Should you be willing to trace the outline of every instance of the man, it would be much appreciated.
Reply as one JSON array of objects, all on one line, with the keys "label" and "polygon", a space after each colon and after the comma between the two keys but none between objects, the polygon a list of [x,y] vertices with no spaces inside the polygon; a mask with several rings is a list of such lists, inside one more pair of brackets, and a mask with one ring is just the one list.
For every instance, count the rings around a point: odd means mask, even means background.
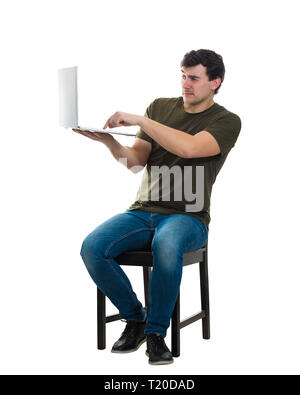
[{"label": "man", "polygon": [[[209,209],[212,186],[229,152],[237,140],[241,127],[240,117],[214,102],[214,96],[218,91],[224,79],[225,69],[221,56],[210,50],[200,50],[186,53],[181,63],[182,83],[182,96],[175,98],[160,98],[153,101],[148,107],[144,116],[121,112],[117,112],[108,119],[103,128],[136,125],[141,126],[132,147],[123,146],[109,134],[73,130],[83,135],[103,143],[109,148],[113,156],[134,172],[146,167],[136,200],[125,212],[115,215],[99,226],[85,238],[81,250],[81,256],[92,278],[99,288],[118,309],[121,317],[127,321],[126,327],[118,341],[112,346],[112,352],[121,353],[135,351],[146,341],[149,364],[167,364],[173,362],[173,357],[164,340],[179,290],[181,280],[183,253],[203,247],[207,241],[210,218]],[[125,250],[151,249],[153,256],[153,268],[149,285],[149,304],[146,312],[132,289],[129,279],[114,259]]]}]

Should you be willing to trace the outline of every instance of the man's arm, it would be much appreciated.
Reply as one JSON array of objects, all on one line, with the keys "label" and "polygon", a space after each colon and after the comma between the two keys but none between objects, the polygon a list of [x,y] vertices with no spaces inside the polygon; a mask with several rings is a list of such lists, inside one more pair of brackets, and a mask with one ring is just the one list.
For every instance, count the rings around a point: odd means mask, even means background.
[{"label": "man's arm", "polygon": [[192,158],[213,156],[220,153],[220,149],[218,144],[214,137],[208,131],[202,131],[193,136],[181,131],[169,127],[145,117],[142,116],[138,124],[147,134],[168,151],[182,158]]},{"label": "man's arm", "polygon": [[109,134],[98,132],[94,132],[78,129],[73,128],[72,130],[77,133],[87,137],[93,140],[98,141],[102,143],[107,146],[116,160],[125,165],[129,169],[135,173],[141,170],[146,164],[152,149],[152,144],[142,139],[138,138],[137,137],[132,147],[124,146],[119,143],[111,134]]},{"label": "man's arm", "polygon": [[120,159],[126,158],[127,162],[126,164],[127,168],[132,170],[135,173],[142,169],[146,164],[152,149],[152,144],[140,138],[136,138],[136,139],[132,147],[124,146],[122,145],[115,139],[105,145],[109,148],[109,149],[116,160],[120,161]]},{"label": "man's arm", "polygon": [[208,131],[202,131],[193,136],[179,130],[167,126],[146,117],[122,112],[117,112],[112,116],[110,117],[104,126],[104,130],[107,127],[112,127],[137,125],[155,141],[168,151],[182,158],[190,158],[214,156],[220,153],[220,148],[214,137]]}]

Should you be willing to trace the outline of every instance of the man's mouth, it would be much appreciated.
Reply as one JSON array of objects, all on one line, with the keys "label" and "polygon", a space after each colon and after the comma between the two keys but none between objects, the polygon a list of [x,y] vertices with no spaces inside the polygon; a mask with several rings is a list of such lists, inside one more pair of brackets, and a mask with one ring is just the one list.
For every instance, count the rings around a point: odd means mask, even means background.
[{"label": "man's mouth", "polygon": [[193,93],[191,92],[184,92],[184,95],[193,95]]}]

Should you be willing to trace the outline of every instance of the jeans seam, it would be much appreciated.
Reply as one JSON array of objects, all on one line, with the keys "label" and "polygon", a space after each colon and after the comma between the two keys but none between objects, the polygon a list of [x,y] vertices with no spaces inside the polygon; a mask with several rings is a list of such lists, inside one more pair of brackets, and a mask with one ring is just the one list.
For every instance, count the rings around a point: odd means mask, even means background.
[{"label": "jeans seam", "polygon": [[107,248],[105,252],[104,253],[105,259],[108,255],[108,253],[112,246],[119,242],[125,238],[133,234],[137,233],[141,231],[148,230],[153,230],[153,228],[142,228],[130,232],[124,235],[118,239],[113,241]]},{"label": "jeans seam", "polygon": [[206,233],[205,225],[203,223],[202,230],[202,237],[204,241],[204,243],[201,248],[205,245],[207,240]]},{"label": "jeans seam", "polygon": [[204,238],[206,231],[206,226],[202,221],[198,220],[198,221],[202,222],[198,225],[202,228],[201,229],[203,240],[205,237]]},{"label": "jeans seam", "polygon": [[[205,236],[206,232],[205,231],[206,225],[201,221],[195,218],[197,221],[201,222],[200,224],[198,223],[199,228],[200,226],[201,232],[201,236],[204,241],[204,244],[203,244],[201,248],[203,247],[203,245],[205,245],[207,240]],[[192,242],[191,240],[191,242],[190,245]]]},{"label": "jeans seam", "polygon": [[105,260],[108,260],[110,265],[111,265],[111,267],[119,279],[125,286],[129,292],[129,294],[132,300],[135,302],[135,298],[132,296],[131,291],[132,291],[124,279],[120,275],[111,263],[111,259],[114,259],[112,258],[105,258]]}]

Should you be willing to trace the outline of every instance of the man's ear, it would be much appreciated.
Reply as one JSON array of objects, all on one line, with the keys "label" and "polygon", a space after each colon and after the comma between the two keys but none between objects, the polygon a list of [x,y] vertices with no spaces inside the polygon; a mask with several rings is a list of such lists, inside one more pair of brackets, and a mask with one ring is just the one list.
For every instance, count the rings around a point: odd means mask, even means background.
[{"label": "man's ear", "polygon": [[217,78],[209,82],[211,82],[211,89],[215,90],[220,86],[221,82],[221,78],[219,77],[217,77]]}]

